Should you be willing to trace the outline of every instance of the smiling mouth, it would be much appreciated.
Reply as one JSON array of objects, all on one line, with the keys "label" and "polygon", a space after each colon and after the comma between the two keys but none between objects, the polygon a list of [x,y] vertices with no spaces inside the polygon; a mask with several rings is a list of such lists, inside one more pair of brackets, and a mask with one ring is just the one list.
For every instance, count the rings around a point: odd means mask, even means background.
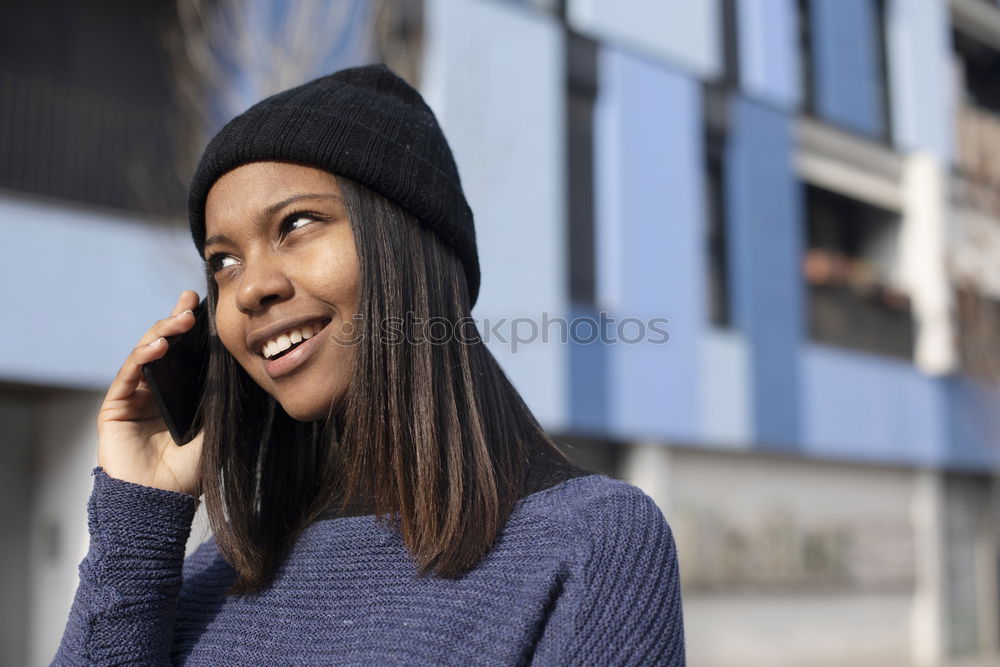
[{"label": "smiling mouth", "polygon": [[[291,346],[274,354],[270,356],[265,356],[259,349],[256,355],[267,361],[273,361],[281,358],[299,347],[318,334],[332,321],[329,317],[318,321],[314,327],[309,327],[316,330],[307,338],[300,334],[301,338],[298,342],[291,342]],[[301,327],[291,331],[302,331]]]}]

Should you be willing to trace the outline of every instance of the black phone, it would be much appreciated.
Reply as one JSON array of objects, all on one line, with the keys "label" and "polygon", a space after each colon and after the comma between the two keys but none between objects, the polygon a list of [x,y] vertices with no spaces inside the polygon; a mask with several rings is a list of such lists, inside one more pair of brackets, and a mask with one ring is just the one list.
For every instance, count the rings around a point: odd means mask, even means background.
[{"label": "black phone", "polygon": [[202,427],[201,408],[208,362],[208,307],[203,299],[193,311],[196,319],[191,329],[181,334],[166,337],[168,348],[163,357],[143,365],[143,376],[154,396],[164,420],[174,441],[179,445],[187,444],[196,436]]}]

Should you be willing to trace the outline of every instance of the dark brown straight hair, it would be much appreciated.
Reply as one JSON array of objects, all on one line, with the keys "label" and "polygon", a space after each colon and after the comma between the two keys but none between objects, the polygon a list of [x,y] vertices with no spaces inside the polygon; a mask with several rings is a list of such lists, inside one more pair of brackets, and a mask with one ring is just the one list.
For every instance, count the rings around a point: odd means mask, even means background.
[{"label": "dark brown straight hair", "polygon": [[[238,574],[226,594],[253,594],[269,586],[300,533],[328,508],[358,504],[399,532],[421,575],[459,576],[477,564],[492,548],[517,500],[526,492],[529,462],[539,455],[568,461],[537,421],[482,340],[470,315],[468,288],[460,262],[444,243],[406,211],[357,182],[335,175],[343,196],[359,259],[360,273],[359,315],[362,334],[354,347],[354,370],[344,398],[322,422],[294,421],[241,367],[220,342],[211,316],[210,357],[204,409],[205,431],[201,469],[205,506],[219,552]],[[404,343],[407,326],[387,333],[385,323],[407,321],[446,324],[454,335]],[[214,279],[208,274],[208,308],[214,314],[218,295]]]}]

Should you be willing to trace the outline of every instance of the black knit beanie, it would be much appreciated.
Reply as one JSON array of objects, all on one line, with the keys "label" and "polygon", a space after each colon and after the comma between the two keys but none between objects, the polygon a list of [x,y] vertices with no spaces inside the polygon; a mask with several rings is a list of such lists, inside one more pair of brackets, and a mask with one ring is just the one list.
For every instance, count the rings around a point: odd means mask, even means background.
[{"label": "black knit beanie", "polygon": [[258,161],[285,161],[321,168],[359,182],[402,207],[439,235],[463,263],[470,296],[470,307],[475,304],[479,292],[480,274],[472,211],[466,201],[451,150],[433,113],[416,90],[382,63],[344,69],[264,99],[227,123],[207,146],[193,178],[189,195],[189,225],[200,255],[204,255],[205,229],[205,204],[210,187],[223,174],[243,164]]}]

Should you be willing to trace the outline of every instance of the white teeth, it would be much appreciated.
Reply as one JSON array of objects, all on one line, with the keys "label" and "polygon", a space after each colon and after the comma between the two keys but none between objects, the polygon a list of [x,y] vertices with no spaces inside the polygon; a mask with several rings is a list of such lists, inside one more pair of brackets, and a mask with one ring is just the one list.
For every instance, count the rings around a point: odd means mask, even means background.
[{"label": "white teeth", "polygon": [[283,351],[288,349],[293,344],[309,339],[321,330],[323,326],[321,323],[312,324],[284,333],[273,339],[266,342],[261,348],[261,354],[266,358],[270,358]]},{"label": "white teeth", "polygon": [[290,348],[292,343],[288,335],[283,334],[279,336],[276,342],[278,352],[286,350]]}]

